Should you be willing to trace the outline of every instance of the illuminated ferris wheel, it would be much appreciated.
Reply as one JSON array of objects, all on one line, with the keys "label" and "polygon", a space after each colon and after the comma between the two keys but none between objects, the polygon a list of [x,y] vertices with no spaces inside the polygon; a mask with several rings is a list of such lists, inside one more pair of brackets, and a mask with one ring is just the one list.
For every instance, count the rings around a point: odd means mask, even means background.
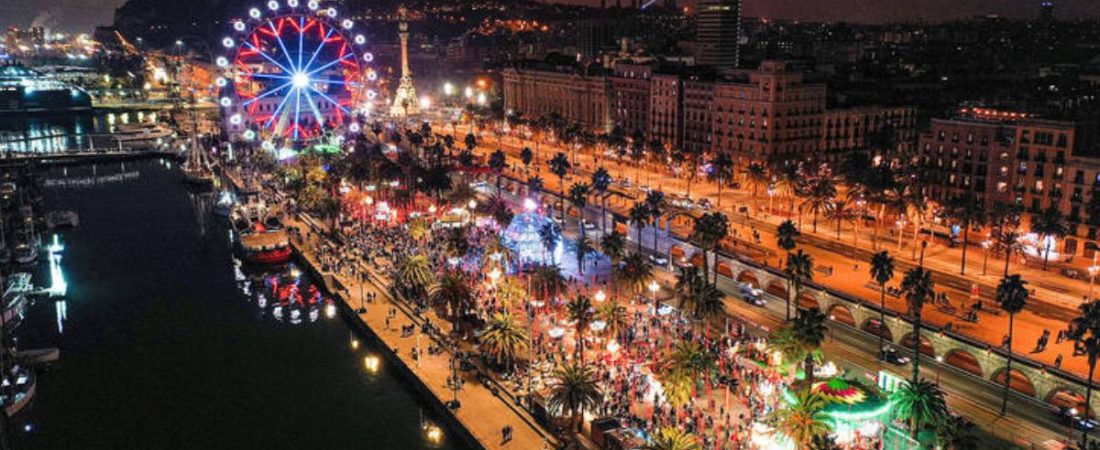
[{"label": "illuminated ferris wheel", "polygon": [[303,6],[296,0],[287,0],[285,7],[272,0],[266,3],[267,10],[250,8],[247,18],[231,21],[234,33],[221,41],[227,53],[215,60],[223,74],[216,81],[222,92],[219,102],[227,118],[227,131],[243,140],[261,139],[265,148],[304,142],[341,127],[358,132],[357,115],[368,111],[376,93],[370,87],[376,79],[376,72],[367,67],[374,55],[361,49],[367,39],[361,34],[351,35],[355,23],[349,19],[339,20],[336,8],[322,8],[316,0],[310,0]]}]

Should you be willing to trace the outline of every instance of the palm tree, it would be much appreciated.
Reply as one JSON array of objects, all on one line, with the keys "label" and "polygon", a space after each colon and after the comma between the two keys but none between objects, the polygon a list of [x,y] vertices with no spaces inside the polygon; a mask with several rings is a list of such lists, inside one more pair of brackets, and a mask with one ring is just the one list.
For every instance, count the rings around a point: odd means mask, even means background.
[{"label": "palm tree", "polygon": [[708,176],[718,184],[718,197],[716,207],[720,209],[722,198],[722,188],[733,176],[733,169],[734,163],[725,152],[719,152],[715,158],[711,162],[711,171]]},{"label": "palm tree", "polygon": [[502,174],[507,167],[506,156],[502,149],[498,149],[490,155],[488,163],[490,168],[496,176],[496,189],[499,193]]},{"label": "palm tree", "polygon": [[631,224],[636,227],[638,252],[642,252],[642,241],[641,236],[642,230],[648,223],[650,215],[649,214],[649,210],[644,203],[638,202],[633,205],[628,214]]},{"label": "palm tree", "polygon": [[800,297],[802,287],[805,281],[812,281],[813,273],[813,257],[800,249],[794,254],[788,254],[787,264],[784,270],[786,276],[792,289],[788,294],[787,303],[787,316],[786,320],[790,321],[791,302],[797,302]]},{"label": "palm tree", "polygon": [[[716,251],[721,241],[728,236],[729,224],[728,218],[723,214],[719,212],[707,213],[695,221],[691,235],[691,240],[697,243],[704,251],[712,253]],[[708,255],[704,254],[704,280],[710,278],[709,260]]]},{"label": "palm tree", "polygon": [[828,434],[831,430],[828,420],[823,411],[827,403],[821,395],[807,388],[795,393],[796,403],[786,408],[779,409],[772,413],[770,419],[775,425],[775,431],[782,434],[792,441],[798,449],[808,449],[816,437]]},{"label": "palm tree", "polygon": [[506,311],[494,314],[487,324],[479,339],[482,348],[499,364],[514,369],[518,354],[528,350],[529,336],[526,328]]},{"label": "palm tree", "polygon": [[1069,226],[1065,217],[1056,206],[1052,205],[1037,216],[1033,215],[1030,230],[1040,236],[1043,247],[1043,270],[1047,269],[1049,256],[1053,242],[1065,236],[1069,233]]},{"label": "palm tree", "polygon": [[886,297],[886,283],[893,279],[895,270],[894,258],[888,252],[884,250],[874,254],[870,262],[870,272],[873,279],[879,284],[880,292],[880,328],[878,333],[879,337],[879,355],[882,356],[884,348]]},{"label": "palm tree", "polygon": [[833,199],[836,195],[836,189],[834,183],[829,178],[821,178],[811,183],[807,198],[801,205],[801,210],[809,210],[812,214],[813,233],[817,233],[817,221],[819,213],[823,213],[828,210]]},{"label": "palm tree", "polygon": [[996,298],[1002,309],[1009,314],[1009,321],[1007,351],[1007,362],[1006,366],[1003,396],[1000,414],[1004,416],[1007,406],[1007,398],[1011,380],[1012,344],[1014,329],[1014,316],[1023,309],[1027,301],[1029,293],[1026,287],[1027,282],[1023,280],[1018,273],[1002,279],[996,290]]},{"label": "palm tree", "polygon": [[394,292],[398,292],[406,298],[416,300],[420,299],[427,290],[428,287],[432,285],[434,278],[430,260],[425,255],[414,255],[399,263],[395,268],[394,275],[392,278],[392,288]]},{"label": "palm tree", "polygon": [[627,313],[627,309],[618,303],[615,299],[605,301],[605,302],[597,307],[596,316],[606,324],[605,329],[609,335],[617,339],[620,332],[629,325]]},{"label": "palm tree", "polygon": [[601,231],[606,233],[606,195],[612,182],[612,178],[607,169],[601,166],[594,171],[591,176],[591,183],[592,189],[598,193],[600,198],[601,212]]},{"label": "palm tree", "polygon": [[770,176],[763,164],[756,162],[748,164],[747,171],[749,184],[752,184],[752,197],[756,199],[758,191],[761,186],[767,186],[771,181]]},{"label": "palm tree", "polygon": [[429,301],[438,307],[444,307],[450,320],[461,329],[463,318],[471,309],[474,303],[474,293],[469,281],[460,271],[451,270],[443,273],[428,294]]},{"label": "palm tree", "polygon": [[569,319],[574,322],[575,331],[577,336],[575,350],[578,359],[583,365],[584,361],[584,334],[592,320],[593,314],[591,299],[584,295],[579,295],[566,305]]},{"label": "palm tree", "polygon": [[854,209],[848,201],[844,200],[839,200],[829,204],[825,215],[836,222],[836,239],[841,240],[842,223],[846,221],[851,221],[856,219],[856,214]]},{"label": "palm tree", "polygon": [[969,233],[972,228],[980,227],[984,225],[987,216],[982,202],[973,194],[969,193],[960,196],[952,197],[947,204],[947,211],[949,216],[963,228],[962,245],[962,260],[960,268],[960,274],[965,275],[967,250],[969,246]]},{"label": "palm tree", "polygon": [[654,253],[659,253],[658,240],[658,231],[660,227],[659,219],[665,212],[667,208],[667,202],[665,199],[665,194],[659,190],[652,190],[647,193],[645,201],[647,211],[653,224],[653,231],[654,245],[653,249]]},{"label": "palm tree", "polygon": [[534,158],[533,152],[530,148],[525,146],[521,149],[520,156],[521,161],[524,166],[525,172],[529,174],[529,167]]},{"label": "palm tree", "polygon": [[568,364],[556,370],[550,383],[550,394],[547,401],[552,410],[560,411],[563,415],[570,414],[571,429],[579,431],[581,423],[581,415],[584,411],[596,408],[602,401],[603,396],[593,372],[588,367],[572,364]]},{"label": "palm tree", "polygon": [[[1085,398],[1086,412],[1091,406],[1091,398],[1094,375],[1098,360],[1100,360],[1100,301],[1092,300],[1079,306],[1080,315],[1070,322],[1067,332],[1067,337],[1075,342],[1076,346],[1083,348],[1087,357],[1087,362],[1089,367]],[[1088,441],[1088,433],[1086,429],[1084,439]]]},{"label": "palm tree", "polygon": [[797,246],[796,240],[800,235],[798,229],[792,221],[788,219],[780,224],[777,229],[777,246],[788,252]]},{"label": "palm tree", "polygon": [[555,265],[547,265],[535,268],[530,277],[530,284],[536,298],[540,298],[546,301],[556,297],[566,290],[566,283],[559,266]]},{"label": "palm tree", "polygon": [[561,238],[561,233],[559,228],[554,222],[550,221],[539,228],[538,232],[540,240],[546,252],[547,252],[551,255],[551,262],[557,263],[554,260],[557,245]]},{"label": "palm tree", "polygon": [[938,385],[923,379],[906,382],[891,394],[890,400],[898,417],[909,422],[910,426],[911,438],[916,439],[919,431],[923,428],[941,424],[947,416],[947,407],[944,400],[944,396]]},{"label": "palm tree", "polygon": [[1023,245],[1019,240],[1020,234],[1013,229],[1002,227],[994,236],[996,247],[1005,254],[1005,263],[1003,272],[1003,276],[1008,276],[1009,265],[1013,254],[1022,254],[1024,249]]},{"label": "palm tree", "polygon": [[559,197],[563,224],[565,220],[565,208],[564,204],[565,192],[564,177],[570,172],[572,165],[569,161],[568,156],[561,152],[558,152],[552,159],[548,161],[550,168],[550,172],[559,177]]},{"label": "palm tree", "polygon": [[828,318],[816,307],[802,311],[792,324],[793,335],[802,346],[806,354],[804,364],[806,379],[812,387],[814,380],[814,357],[825,340],[828,331],[827,322]]},{"label": "palm tree", "polygon": [[527,177],[527,188],[530,195],[536,194],[542,191],[544,185],[542,178],[537,175]]},{"label": "palm tree", "polygon": [[609,258],[614,266],[625,257],[626,247],[626,242],[622,235],[615,231],[603,235],[600,241],[600,248],[603,254]]},{"label": "palm tree", "polygon": [[[795,224],[789,218],[778,226],[776,235],[777,239],[777,246],[787,252],[787,259],[789,262],[792,256],[791,251],[797,246],[796,239],[800,234]],[[786,312],[786,320],[790,321],[790,301],[791,281],[788,277],[787,284],[788,294]]]},{"label": "palm tree", "polygon": [[619,280],[631,288],[634,293],[641,291],[653,278],[652,267],[641,254],[634,253],[625,257],[620,269],[615,274]]},{"label": "palm tree", "polygon": [[592,253],[594,249],[590,240],[585,233],[581,232],[575,240],[575,252],[577,260],[578,273],[582,278],[584,275],[584,266],[588,255]]},{"label": "palm tree", "polygon": [[641,448],[643,450],[702,450],[697,441],[697,438],[677,428],[662,428],[659,433],[652,437],[651,441]]},{"label": "palm tree", "polygon": [[[587,205],[588,201],[588,196],[591,189],[588,183],[579,182],[571,185],[568,195],[569,199],[574,205],[577,210],[578,218],[577,229],[580,234],[584,234],[583,226],[584,218],[584,209]],[[563,225],[564,223],[564,215],[563,217]]]},{"label": "palm tree", "polygon": [[923,305],[926,300],[934,296],[934,283],[931,277],[931,272],[919,266],[907,271],[902,282],[901,287],[905,294],[909,312],[913,319],[913,365],[912,382],[917,383],[919,376],[919,367],[921,340],[921,322]]}]

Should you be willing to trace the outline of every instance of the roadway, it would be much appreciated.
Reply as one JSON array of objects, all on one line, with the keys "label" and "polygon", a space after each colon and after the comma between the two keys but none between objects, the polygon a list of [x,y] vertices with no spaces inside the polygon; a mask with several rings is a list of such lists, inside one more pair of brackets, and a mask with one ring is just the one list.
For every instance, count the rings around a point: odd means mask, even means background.
[{"label": "roadway", "polygon": [[[1004,262],[992,257],[987,276],[978,275],[984,254],[975,250],[968,253],[969,274],[964,277],[956,273],[961,257],[959,250],[942,245],[930,245],[926,251],[925,266],[933,271],[938,291],[946,292],[951,302],[951,308],[940,308],[928,302],[923,310],[925,321],[942,328],[949,323],[960,334],[995,347],[1000,346],[1008,327],[1007,315],[1001,314],[992,296]],[[1073,355],[1073,342],[1056,343],[1053,337],[1043,351],[1035,352],[1035,343],[1045,329],[1054,334],[1066,328],[1066,322],[1076,316],[1075,307],[1089,286],[1085,283],[1014,264],[1011,273],[1022,272],[1035,292],[1024,311],[1016,316],[1013,349],[1020,356],[1041,365],[1054,366],[1059,354],[1063,357],[1061,368],[1084,379],[1087,374],[1087,358]],[[669,193],[690,193],[694,199],[707,198],[730,217],[740,247],[761,249],[766,255],[762,259],[775,267],[784,253],[775,246],[775,229],[782,218],[778,211],[787,206],[787,200],[778,198],[774,200],[771,211],[777,213],[753,212],[751,192],[746,190],[723,189],[719,199],[717,184],[699,178],[690,183],[681,178],[657,174],[655,187]],[[835,223],[821,220],[819,233],[814,234],[807,214],[799,241],[800,247],[813,256],[816,266],[833,268],[831,275],[815,273],[815,282],[823,286],[877,303],[880,295],[865,285],[870,281],[868,262],[873,251],[868,245],[853,246],[857,233],[849,227],[841,231],[841,240],[835,239]],[[595,167],[604,166],[617,182],[624,179],[637,180],[652,186],[654,175],[650,169],[617,162],[594,153],[576,151],[574,172],[564,182],[588,181]],[[879,250],[887,249],[895,256],[898,266],[892,286],[897,286],[906,269],[914,265],[911,238],[902,239],[902,251],[898,252],[897,237],[883,233],[878,238]],[[558,178],[549,172],[547,161],[558,150],[570,155],[567,150],[542,143],[529,172],[540,177],[547,193],[559,193]],[[505,136],[499,144],[508,156],[510,168],[507,175],[521,181],[526,180],[527,172],[520,162],[519,154],[522,147],[537,148],[532,142]],[[625,217],[633,202],[622,193],[639,199],[645,195],[637,190],[616,185],[608,206],[610,211]],[[962,319],[963,312],[975,301],[969,296],[973,284],[978,284],[985,310],[993,312],[979,314],[979,322],[972,323]],[[497,138],[490,136],[481,139],[476,153],[486,156],[498,146]],[[682,237],[690,233],[690,219],[675,220],[671,232]],[[908,309],[902,299],[888,296],[887,307],[897,313]],[[865,244],[871,242],[870,230],[864,228],[858,234],[859,241]],[[457,126],[456,145],[461,146],[466,130],[464,126]],[[736,211],[734,205],[750,205],[748,214]],[[749,238],[754,230],[760,233],[759,243]]]}]

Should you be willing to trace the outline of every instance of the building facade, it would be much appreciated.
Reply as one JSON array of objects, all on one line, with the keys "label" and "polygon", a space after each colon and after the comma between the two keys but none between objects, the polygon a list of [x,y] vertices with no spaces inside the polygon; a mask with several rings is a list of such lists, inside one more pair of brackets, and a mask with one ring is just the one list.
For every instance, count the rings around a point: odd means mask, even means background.
[{"label": "building facade", "polygon": [[522,113],[528,117],[546,116],[555,113],[568,121],[579,123],[586,128],[607,132],[612,127],[611,112],[611,82],[608,76],[590,76],[569,72],[509,68],[502,71],[505,109]]},{"label": "building facade", "polygon": [[739,52],[738,43],[740,32],[740,0],[700,0],[697,4],[696,29],[696,63],[722,69],[736,68],[739,63]]},{"label": "building facade", "polygon": [[913,108],[872,106],[835,110],[827,110],[827,86],[822,83],[807,82],[802,73],[790,70],[787,64],[779,61],[764,61],[757,70],[732,70],[721,79],[706,71],[663,71],[641,64],[618,64],[611,74],[588,77],[572,73],[510,69],[504,71],[505,107],[533,118],[553,112],[600,132],[617,125],[629,134],[639,129],[650,139],[660,140],[667,148],[698,154],[726,153],[739,164],[779,157],[805,158],[832,163],[842,161],[847,152],[859,149],[878,150],[880,134],[888,129],[893,150],[908,150],[915,140],[915,112]]},{"label": "building facade", "polygon": [[976,195],[988,211],[997,203],[1016,205],[1023,211],[1023,231],[1029,230],[1031,217],[1049,208],[1055,208],[1066,218],[1069,225],[1069,234],[1059,242],[1052,259],[1063,259],[1078,255],[1091,258],[1096,249],[1097,230],[1100,220],[1100,153],[1095,142],[1096,124],[1061,120],[1048,120],[1030,117],[1026,113],[977,108],[963,108],[957,116],[949,119],[933,119],[930,130],[920,136],[918,147],[924,159],[934,168],[929,194],[936,201],[942,204],[953,196],[969,193]]}]

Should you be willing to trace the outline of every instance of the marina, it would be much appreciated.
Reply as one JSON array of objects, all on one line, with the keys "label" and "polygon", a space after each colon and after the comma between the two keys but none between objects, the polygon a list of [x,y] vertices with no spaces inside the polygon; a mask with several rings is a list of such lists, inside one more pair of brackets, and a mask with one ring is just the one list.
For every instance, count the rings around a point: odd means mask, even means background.
[{"label": "marina", "polygon": [[[18,348],[10,347],[2,361],[9,367],[0,390],[6,411],[10,411],[13,437],[20,448],[158,448],[165,438],[195,447],[254,446],[350,448],[365,438],[389,448],[463,450],[467,445],[454,440],[444,421],[408,387],[408,381],[383,365],[364,366],[364,357],[381,354],[337,313],[331,297],[307,270],[284,264],[254,266],[235,255],[231,225],[200,209],[206,217],[196,216],[195,202],[211,206],[213,193],[188,193],[182,170],[174,160],[149,158],[122,163],[52,167],[35,179],[84,179],[134,173],[126,183],[104,183],[71,190],[65,182],[41,188],[43,210],[71,212],[79,217],[77,227],[65,227],[61,238],[46,238],[40,247],[39,263],[8,275],[5,291],[7,341],[18,336]],[[128,395],[135,390],[149,393],[168,383],[177,394],[170,397]],[[386,413],[363,416],[355,412],[382,410]],[[293,430],[304,427],[325,432],[299,433]],[[64,255],[64,264],[53,265],[54,255]],[[215,417],[233,416],[232,425]],[[284,412],[297,411],[289,423]],[[193,414],[216,409],[216,414]]]}]

